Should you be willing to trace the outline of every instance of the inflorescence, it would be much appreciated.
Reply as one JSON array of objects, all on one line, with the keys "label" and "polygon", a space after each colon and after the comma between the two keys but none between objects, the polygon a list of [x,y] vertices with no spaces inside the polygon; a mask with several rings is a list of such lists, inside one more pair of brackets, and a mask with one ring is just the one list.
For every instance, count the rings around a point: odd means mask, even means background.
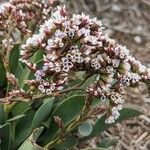
[{"label": "inflorescence", "polygon": [[17,29],[19,32],[20,30],[22,34],[32,34],[33,31],[31,30],[35,30],[37,27],[37,25],[39,25],[49,18],[53,9],[53,1],[52,1],[45,3],[44,1],[40,0],[10,0],[10,2],[7,2],[0,5],[0,39],[2,36],[3,40],[2,42],[7,48],[7,45],[9,45],[13,44],[14,38],[15,40]]},{"label": "inflorescence", "polygon": [[[26,43],[22,45],[21,57],[20,61],[26,64],[34,73],[35,79],[30,80],[26,81],[29,86],[34,86],[39,92],[47,95],[51,95],[55,92],[61,91],[65,88],[67,84],[70,79],[70,74],[73,72],[84,71],[88,74],[97,74],[97,77],[94,83],[84,89],[86,93],[99,98],[102,102],[103,101],[109,100],[109,105],[108,118],[106,119],[106,123],[114,123],[119,116],[119,110],[121,110],[123,102],[124,102],[123,97],[125,93],[125,88],[129,86],[133,86],[137,85],[141,82],[145,82],[150,79],[150,69],[141,64],[141,62],[137,60],[129,54],[129,50],[124,46],[116,44],[114,40],[103,34],[103,26],[101,22],[96,19],[98,18],[91,19],[87,16],[83,14],[79,15],[74,15],[70,18],[67,14],[65,7],[58,7],[58,10],[53,13],[50,19],[40,26],[39,33],[34,35],[26,40]],[[43,64],[41,68],[37,67],[36,64],[32,64],[29,59],[39,48],[43,54]]]}]

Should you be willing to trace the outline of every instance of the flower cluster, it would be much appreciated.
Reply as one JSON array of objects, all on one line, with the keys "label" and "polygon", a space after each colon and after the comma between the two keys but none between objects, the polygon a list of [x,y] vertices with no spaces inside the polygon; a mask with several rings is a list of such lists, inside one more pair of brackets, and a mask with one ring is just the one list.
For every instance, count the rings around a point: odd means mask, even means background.
[{"label": "flower cluster", "polygon": [[[4,39],[4,43],[14,40],[14,37],[15,39],[17,35],[15,34],[14,36],[14,33],[18,33],[17,32],[16,28],[24,34],[28,34],[32,33],[33,28],[35,31],[37,24],[41,24],[43,22],[50,16],[53,6],[53,1],[46,3],[44,1],[36,0],[10,0],[10,2],[6,3],[0,5],[0,37],[3,37]],[[7,38],[5,38],[6,36],[7,34]],[[8,40],[8,36],[10,36],[9,38]]]},{"label": "flower cluster", "polygon": [[[71,18],[67,16],[67,11],[66,13],[65,7],[58,7],[58,10],[52,14],[51,18],[48,20],[41,26],[38,34],[34,34],[32,37],[27,39],[26,43],[22,45],[21,58],[20,60],[26,64],[30,69],[34,71],[35,80],[28,80],[27,83],[28,85],[36,87],[40,92],[48,95],[52,95],[55,92],[63,90],[66,87],[67,83],[70,79],[70,74],[73,72],[84,71],[88,74],[98,74],[95,82],[85,89],[87,93],[96,97],[99,97],[101,101],[109,100],[109,104],[108,117],[105,123],[114,123],[119,116],[119,112],[122,108],[123,101],[123,96],[125,93],[125,88],[128,86],[133,86],[137,85],[141,82],[146,82],[144,81],[150,80],[150,69],[145,67],[137,60],[129,54],[129,50],[124,46],[115,43],[115,41],[111,39],[106,35],[102,33],[103,27],[100,21],[97,20],[97,18],[91,19],[87,16],[83,14],[79,15],[73,15]],[[43,54],[43,64],[41,68],[36,67],[36,64],[31,64],[29,59],[38,49],[41,49]]]},{"label": "flower cluster", "polygon": [[35,22],[36,20],[36,23],[41,23],[49,17],[53,8],[53,4],[54,0],[48,1],[47,3],[43,0],[11,0],[10,3],[14,6],[16,6],[17,11],[21,11],[20,10],[25,14],[25,19],[28,20],[32,20],[33,22],[33,18]]},{"label": "flower cluster", "polygon": [[9,3],[7,3],[0,6],[0,22],[1,36],[5,36],[9,28],[9,30],[14,30],[16,28],[25,33],[29,32],[29,30],[27,30],[26,25],[24,20],[25,14],[22,13],[24,12],[20,11],[22,10],[18,11],[15,6]]}]

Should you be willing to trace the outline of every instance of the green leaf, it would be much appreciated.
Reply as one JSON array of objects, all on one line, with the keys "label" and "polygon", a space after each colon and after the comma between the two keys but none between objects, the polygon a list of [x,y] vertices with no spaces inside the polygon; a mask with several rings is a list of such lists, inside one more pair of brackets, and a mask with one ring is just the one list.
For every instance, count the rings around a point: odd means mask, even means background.
[{"label": "green leaf", "polygon": [[0,139],[1,141],[0,146],[2,150],[10,150],[11,140],[10,128],[10,124],[8,123],[6,124],[5,124],[2,126],[0,126]]},{"label": "green leaf", "polygon": [[66,137],[64,142],[60,144],[55,146],[54,149],[59,150],[71,149],[72,147],[77,145],[78,143],[77,137],[76,139],[74,136],[70,135]]},{"label": "green leaf", "polygon": [[117,123],[130,118],[138,116],[142,114],[142,112],[136,109],[130,108],[123,108],[120,112],[120,117],[118,118],[114,124],[107,124],[105,123],[106,117],[106,115],[103,116],[98,120],[97,121],[93,127],[93,131],[92,132],[89,136],[84,138],[84,139],[88,139],[92,137],[97,135],[106,130],[110,127]]},{"label": "green leaf", "polygon": [[[97,74],[95,74],[91,76],[82,84],[81,88],[84,89],[85,89],[94,82],[97,76]],[[73,93],[77,94],[76,95],[82,92],[78,91]]]},{"label": "green leaf", "polygon": [[18,66],[17,71],[15,75],[16,75],[16,79],[17,77],[19,82],[20,81],[22,73],[23,73],[24,69],[21,62],[18,62]]},{"label": "green leaf", "polygon": [[33,73],[28,69],[30,68],[25,67],[20,77],[19,84],[21,88],[24,88],[25,84],[25,81],[32,78],[33,77]]},{"label": "green leaf", "polygon": [[33,120],[32,127],[33,129],[39,126],[40,124],[41,126],[42,121],[46,119],[50,114],[52,107],[53,107],[54,99],[51,99],[47,98],[49,99],[45,100],[44,104],[39,108],[35,115]]},{"label": "green leaf", "polygon": [[0,57],[0,85],[1,87],[5,87],[7,83],[6,75],[6,71],[3,63],[3,61]]},{"label": "green leaf", "polygon": [[73,86],[78,84],[83,81],[83,77],[85,73],[84,71],[80,71],[72,74],[72,78],[71,79],[73,80],[70,80],[69,85],[69,86]]},{"label": "green leaf", "polygon": [[4,124],[4,123],[7,119],[7,114],[8,113],[4,112],[4,105],[2,104],[0,104],[0,125],[3,124]]},{"label": "green leaf", "polygon": [[31,130],[32,128],[31,127],[32,123],[35,113],[31,108],[29,111],[28,109],[25,113],[25,117],[21,118],[18,122],[16,126],[16,135],[15,142],[13,146],[14,146],[14,150],[15,149],[25,140],[26,140],[26,139],[30,134],[32,130]]},{"label": "green leaf", "polygon": [[13,73],[15,76],[18,70],[18,66],[20,53],[20,49],[19,48],[20,46],[21,45],[18,44],[14,45],[14,46],[11,51],[10,54],[9,61],[9,65],[11,73]]},{"label": "green leaf", "polygon": [[[69,86],[72,87],[76,85],[81,83],[82,82],[84,78],[83,77],[85,73],[85,71],[81,71],[71,74],[72,77],[70,77],[71,79],[69,83]],[[69,97],[73,95],[78,95],[79,91],[72,91],[68,93],[67,96],[68,97]]]},{"label": "green leaf", "polygon": [[32,57],[31,60],[32,63],[36,63],[40,61],[43,57],[43,54],[42,50],[37,50]]},{"label": "green leaf", "polygon": [[39,108],[37,112],[35,112],[31,109],[30,109],[25,112],[25,116],[19,120],[17,125],[16,128],[16,133],[15,148],[16,148],[30,135],[32,130],[41,125],[43,120],[44,120],[49,116],[53,105],[54,99],[49,99],[48,97],[46,100],[45,98],[43,105]]},{"label": "green leaf", "polygon": [[45,149],[36,144],[36,141],[42,132],[43,131],[43,127],[39,127],[41,128],[38,128],[34,130],[33,131],[29,138],[22,144],[18,150],[43,150]]},{"label": "green leaf", "polygon": [[104,148],[108,148],[109,147],[117,144],[118,143],[118,139],[116,138],[105,138],[103,139],[102,139],[98,145],[98,147]]},{"label": "green leaf", "polygon": [[85,96],[83,95],[76,95],[72,96],[62,101],[54,111],[52,114],[51,119],[52,117],[52,119],[49,130],[46,133],[40,140],[40,141],[44,141],[44,144],[47,144],[57,133],[59,129],[53,118],[55,116],[59,116],[62,120],[65,125],[70,122],[78,116],[82,109],[84,105]]},{"label": "green leaf", "polygon": [[16,103],[13,107],[11,112],[13,116],[15,116],[19,115],[23,113],[29,109],[31,108],[29,103],[25,102],[20,102]]},{"label": "green leaf", "polygon": [[26,116],[23,114],[19,115],[18,115],[6,121],[9,122],[15,122],[20,119]]},{"label": "green leaf", "polygon": [[85,82],[82,86],[82,88],[85,88],[92,84],[96,79],[96,77],[99,75],[95,74],[91,76],[85,81]]},{"label": "green leaf", "polygon": [[32,141],[26,141],[25,144],[24,142],[22,146],[21,144],[21,147],[17,150],[45,150],[45,149],[41,147]]},{"label": "green leaf", "polygon": [[[32,79],[34,78],[33,72],[31,72],[31,70],[26,67],[25,67],[21,75],[19,82],[20,87],[23,88],[25,87],[25,80]],[[42,59],[43,55],[41,50],[37,50],[39,51],[35,52],[31,59],[31,62],[34,63],[36,63],[39,67],[39,63],[42,63],[40,62],[42,61],[39,62],[39,60],[41,60]]]},{"label": "green leaf", "polygon": [[[76,95],[72,96],[68,98],[61,102],[58,106],[54,111],[52,115],[54,116],[58,116],[62,119],[63,123],[67,124],[69,122],[77,116],[81,111],[84,105],[85,97],[85,95]],[[76,106],[78,107],[75,107]]]},{"label": "green leaf", "polygon": [[43,127],[39,127],[39,128],[34,129],[30,137],[30,139],[34,140],[35,141],[38,139],[42,132],[44,128]]},{"label": "green leaf", "polygon": [[84,122],[78,127],[78,132],[83,136],[87,136],[91,134],[93,129],[92,126],[92,124],[88,121]]}]

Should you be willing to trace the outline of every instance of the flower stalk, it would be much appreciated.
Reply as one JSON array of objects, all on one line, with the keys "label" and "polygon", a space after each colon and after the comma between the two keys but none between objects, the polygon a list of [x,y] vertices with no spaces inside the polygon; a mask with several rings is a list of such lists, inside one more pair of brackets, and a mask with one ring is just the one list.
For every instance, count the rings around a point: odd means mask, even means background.
[{"label": "flower stalk", "polygon": [[56,145],[62,143],[65,139],[65,137],[71,133],[78,127],[88,118],[89,118],[89,115],[88,115],[91,109],[92,99],[91,95],[88,95],[85,101],[85,105],[83,107],[81,112],[77,118],[76,118],[68,124],[66,126],[62,125],[59,124],[63,124],[60,118],[59,117],[54,117],[55,121],[57,119],[55,118],[59,118],[59,122],[58,119],[56,122],[58,123],[60,128],[59,132],[55,138],[49,143],[44,147],[49,150],[53,148]]}]

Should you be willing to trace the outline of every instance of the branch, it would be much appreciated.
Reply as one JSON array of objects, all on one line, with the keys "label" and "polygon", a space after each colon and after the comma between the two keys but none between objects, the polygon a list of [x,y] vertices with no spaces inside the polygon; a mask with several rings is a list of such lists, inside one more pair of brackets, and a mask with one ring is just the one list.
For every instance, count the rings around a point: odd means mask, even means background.
[{"label": "branch", "polygon": [[76,87],[71,87],[73,88],[69,88],[58,92],[55,92],[50,95],[43,94],[39,95],[35,95],[31,98],[16,98],[12,99],[8,97],[4,98],[0,98],[0,103],[10,103],[18,101],[26,102],[35,101],[50,97],[51,96],[55,96],[53,97],[60,96],[62,94],[67,93],[73,91],[82,90],[80,91],[85,91],[85,89],[78,88]]}]

